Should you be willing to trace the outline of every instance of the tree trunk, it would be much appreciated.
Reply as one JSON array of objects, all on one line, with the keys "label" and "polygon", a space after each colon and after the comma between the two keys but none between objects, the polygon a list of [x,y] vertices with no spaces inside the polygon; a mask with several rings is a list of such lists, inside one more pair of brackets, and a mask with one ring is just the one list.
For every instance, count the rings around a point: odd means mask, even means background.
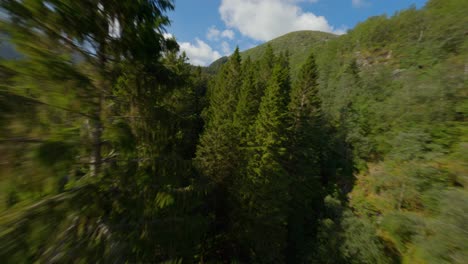
[{"label": "tree trunk", "polygon": [[102,159],[101,148],[102,143],[101,136],[102,138],[103,127],[101,119],[101,112],[103,97],[102,99],[102,92],[99,97],[98,104],[97,104],[94,118],[91,122],[91,130],[90,134],[91,138],[92,149],[90,161],[90,175],[95,176],[99,174],[102,163]]},{"label": "tree trunk", "polygon": [[90,160],[90,175],[94,177],[99,174],[101,169],[102,163],[102,155],[101,151],[102,147],[102,135],[104,127],[102,121],[102,110],[104,101],[104,97],[106,93],[107,89],[105,78],[106,62],[105,52],[106,48],[105,40],[101,41],[99,56],[99,63],[100,67],[99,72],[100,76],[97,76],[98,80],[97,84],[98,92],[97,98],[98,98],[93,115],[90,132],[92,148]]}]

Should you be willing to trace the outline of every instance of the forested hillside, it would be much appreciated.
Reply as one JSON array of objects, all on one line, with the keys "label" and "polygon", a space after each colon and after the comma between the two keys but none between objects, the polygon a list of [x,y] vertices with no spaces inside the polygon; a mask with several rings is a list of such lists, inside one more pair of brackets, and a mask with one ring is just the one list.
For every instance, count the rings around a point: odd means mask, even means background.
[{"label": "forested hillside", "polygon": [[[314,31],[295,31],[279,37],[260,45],[242,52],[240,53],[243,60],[247,59],[249,57],[253,60],[259,60],[265,52],[269,45],[274,51],[277,54],[284,52],[288,52],[289,58],[291,75],[294,79],[298,73],[301,66],[305,61],[312,48],[319,46],[322,43],[326,42],[337,37],[336,35],[329,33]],[[222,57],[208,66],[207,71],[211,73],[215,73],[219,70],[221,65],[227,62],[227,57]]]},{"label": "forested hillside", "polygon": [[162,36],[169,21],[166,12],[175,8],[170,0],[121,1],[123,0],[0,1],[0,10],[9,17],[0,22],[0,28],[22,57],[0,59],[0,259],[2,263],[429,263],[465,263],[468,258],[468,15],[468,2],[463,0],[430,0],[423,9],[410,8],[394,15],[373,17],[341,36],[317,32],[294,32],[246,52],[236,51],[207,70],[189,65],[174,40]]}]

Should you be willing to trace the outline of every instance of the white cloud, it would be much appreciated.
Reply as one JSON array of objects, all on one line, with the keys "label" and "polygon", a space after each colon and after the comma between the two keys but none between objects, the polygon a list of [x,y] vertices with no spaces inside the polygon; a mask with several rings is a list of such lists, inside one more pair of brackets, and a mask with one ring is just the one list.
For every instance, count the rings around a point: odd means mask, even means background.
[{"label": "white cloud", "polygon": [[219,10],[222,19],[227,26],[235,28],[245,35],[256,40],[266,41],[292,31],[303,30],[315,30],[327,32],[342,33],[341,31],[336,31],[333,27],[329,25],[325,17],[316,15],[310,12],[304,12],[297,4],[305,0],[222,0]]},{"label": "white cloud", "polygon": [[215,40],[219,39],[219,35],[221,34],[220,30],[218,30],[215,26],[211,26],[208,30],[206,35],[207,39],[211,40]]},{"label": "white cloud", "polygon": [[227,38],[231,40],[234,39],[235,34],[234,31],[227,29],[228,30],[224,30],[221,34],[222,37]]},{"label": "white cloud", "polygon": [[316,3],[320,0],[285,0],[292,3],[299,3],[303,2],[312,3]]},{"label": "white cloud", "polygon": [[365,1],[367,0],[352,0],[352,5],[355,7],[362,7],[366,5],[367,5],[369,4]]},{"label": "white cloud", "polygon": [[231,52],[231,48],[228,42],[224,41],[221,44],[222,51],[224,55],[230,55]]},{"label": "white cloud", "polygon": [[199,66],[205,66],[218,59],[222,56],[218,51],[212,49],[208,44],[198,38],[194,41],[197,42],[194,44],[187,42],[178,43],[182,52],[185,52],[191,64]]},{"label": "white cloud", "polygon": [[206,37],[208,40],[212,40],[219,41],[221,37],[222,38],[226,38],[231,40],[234,39],[235,34],[233,30],[227,29],[223,31],[221,31],[214,26],[211,26],[208,30],[206,36]]},{"label": "white cloud", "polygon": [[336,29],[333,33],[337,35],[342,35],[346,34],[348,29],[345,27],[340,28]]},{"label": "white cloud", "polygon": [[[222,56],[218,51],[212,49],[208,44],[201,40],[197,38],[194,44],[187,42],[179,42],[180,52],[185,52],[191,64],[199,66],[205,66],[216,60]],[[174,35],[170,33],[163,33],[164,39],[175,39]],[[224,48],[224,46],[221,47]]]},{"label": "white cloud", "polygon": [[169,33],[163,33],[163,37],[166,39],[174,39],[175,38],[173,34]]}]

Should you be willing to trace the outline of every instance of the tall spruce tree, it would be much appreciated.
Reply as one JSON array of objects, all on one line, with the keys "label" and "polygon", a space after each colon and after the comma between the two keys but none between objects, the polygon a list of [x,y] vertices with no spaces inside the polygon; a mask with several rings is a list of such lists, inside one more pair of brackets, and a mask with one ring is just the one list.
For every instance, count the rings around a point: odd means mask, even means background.
[{"label": "tall spruce tree", "polygon": [[298,78],[294,84],[291,91],[291,100],[289,106],[289,113],[291,118],[289,154],[290,158],[288,169],[291,178],[290,191],[291,195],[290,208],[291,208],[288,223],[288,247],[287,254],[288,262],[292,263],[303,262],[305,256],[311,248],[314,237],[314,233],[315,223],[318,217],[318,207],[321,201],[322,189],[320,179],[321,175],[322,157],[324,149],[323,144],[325,144],[324,126],[320,100],[318,92],[318,70],[315,61],[315,57],[312,53],[301,68]]},{"label": "tall spruce tree", "polygon": [[253,127],[253,137],[249,144],[250,152],[243,188],[241,192],[244,207],[248,215],[245,227],[246,233],[245,242],[251,253],[252,261],[267,263],[284,261],[284,256],[286,233],[286,224],[288,212],[289,192],[288,187],[290,183],[289,175],[284,165],[286,160],[288,139],[287,131],[288,123],[287,106],[289,99],[290,86],[289,71],[285,57],[280,57],[274,67],[272,75],[262,99],[257,117]]},{"label": "tall spruce tree", "polygon": [[243,63],[243,76],[242,85],[240,91],[238,103],[236,109],[234,116],[234,123],[239,134],[241,146],[245,145],[248,139],[248,135],[250,131],[252,125],[255,121],[258,111],[262,94],[258,80],[256,80],[257,68],[256,70],[255,65],[251,60],[249,56]]},{"label": "tall spruce tree", "polygon": [[233,254],[234,248],[231,234],[233,204],[233,184],[240,161],[239,144],[239,136],[234,123],[234,115],[238,102],[239,92],[242,85],[242,70],[240,53],[238,47],[211,84],[208,91],[209,107],[204,113],[205,123],[205,129],[201,136],[194,161],[203,177],[207,180],[210,190],[207,202],[212,214],[210,229],[203,247],[205,254],[205,259],[211,259],[219,261]]},{"label": "tall spruce tree", "polygon": [[226,64],[222,68],[220,73],[209,87],[208,95],[209,97],[209,106],[205,113],[205,130],[200,139],[200,143],[197,150],[197,155],[195,160],[202,173],[207,176],[214,182],[221,182],[225,179],[229,178],[235,168],[237,142],[237,136],[233,128],[234,115],[237,105],[239,93],[242,85],[242,76],[241,59],[239,49],[237,48]]},{"label": "tall spruce tree", "polygon": [[259,73],[258,77],[260,82],[265,84],[266,85],[271,77],[272,72],[274,67],[276,63],[276,57],[273,48],[270,44],[267,44],[266,48],[263,55],[262,56],[259,61]]}]

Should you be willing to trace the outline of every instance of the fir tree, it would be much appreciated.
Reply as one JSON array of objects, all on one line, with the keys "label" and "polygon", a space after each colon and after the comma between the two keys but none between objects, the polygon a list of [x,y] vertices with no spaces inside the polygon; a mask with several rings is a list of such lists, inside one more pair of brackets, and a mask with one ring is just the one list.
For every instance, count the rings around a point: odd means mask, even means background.
[{"label": "fir tree", "polygon": [[205,114],[205,131],[201,137],[199,146],[197,152],[196,162],[202,172],[216,182],[220,182],[229,177],[233,172],[236,167],[236,149],[238,144],[236,132],[233,127],[234,115],[237,105],[239,93],[242,85],[242,76],[241,59],[238,47],[223,67],[220,73],[210,87],[208,93],[210,105]]},{"label": "fir tree", "polygon": [[[257,261],[266,262],[283,262],[283,250],[285,249],[286,225],[288,210],[289,192],[288,188],[290,179],[284,165],[288,140],[287,131],[288,124],[287,107],[290,89],[289,70],[283,61],[279,61],[275,66],[270,80],[260,105],[259,112],[253,127],[254,136],[249,144],[250,151],[246,177],[242,193],[245,209],[249,215],[250,220],[246,223],[247,235],[246,241],[254,255],[251,257]],[[261,256],[261,260],[256,258]]]},{"label": "fir tree", "polygon": [[288,168],[291,179],[290,191],[291,195],[291,200],[290,205],[291,211],[288,221],[288,250],[287,252],[288,260],[294,263],[303,261],[302,257],[306,254],[313,241],[315,224],[318,216],[319,205],[321,201],[321,192],[322,187],[320,182],[322,161],[326,139],[324,132],[324,125],[321,107],[321,102],[318,92],[318,71],[314,56],[312,53],[301,68],[297,81],[295,82],[291,91],[291,101],[289,105],[289,112],[292,122],[289,130],[290,136],[290,143],[288,151],[290,158]]},{"label": "fir tree", "polygon": [[248,134],[258,112],[258,109],[260,104],[260,100],[262,96],[262,91],[260,90],[260,86],[256,77],[257,70],[255,69],[255,65],[251,60],[249,56],[243,64],[243,78],[242,85],[240,90],[239,99],[234,116],[234,121],[236,128],[238,131],[241,142],[240,141],[241,145],[245,145],[245,144],[248,139]]},{"label": "fir tree", "polygon": [[210,251],[206,252],[207,258],[216,259],[223,259],[223,255],[228,255],[233,251],[231,239],[231,216],[233,209],[233,184],[237,170],[240,164],[239,139],[239,135],[234,124],[234,116],[238,102],[239,92],[242,85],[242,75],[241,59],[238,47],[237,48],[209,88],[208,94],[209,98],[209,106],[205,113],[205,130],[201,136],[199,144],[196,152],[195,163],[203,177],[207,179],[211,191],[208,198],[208,207],[213,211],[213,217],[209,233],[204,244],[203,248],[216,248],[216,251]]}]

